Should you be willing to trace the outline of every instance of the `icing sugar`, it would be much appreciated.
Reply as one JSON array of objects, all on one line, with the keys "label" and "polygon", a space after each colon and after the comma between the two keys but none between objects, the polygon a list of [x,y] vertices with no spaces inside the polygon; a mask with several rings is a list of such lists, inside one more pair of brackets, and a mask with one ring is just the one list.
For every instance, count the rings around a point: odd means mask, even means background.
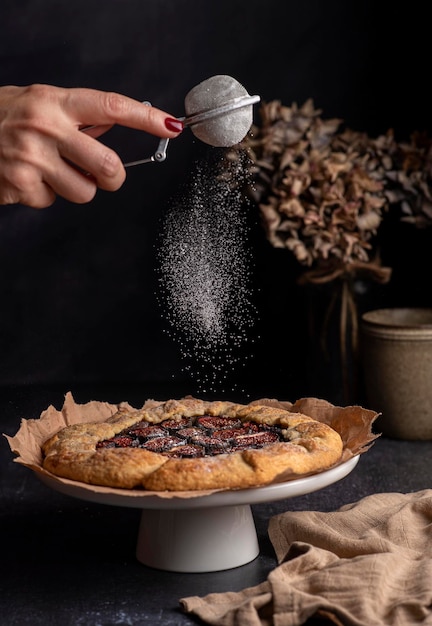
[{"label": "icing sugar", "polygon": [[158,298],[169,326],[168,333],[180,347],[185,369],[198,384],[200,391],[223,391],[221,386],[231,371],[248,357],[240,348],[253,341],[251,332],[256,322],[256,310],[253,303],[252,275],[253,263],[248,241],[247,203],[243,191],[246,181],[247,169],[242,161],[231,161],[222,155],[218,161],[202,160],[196,164],[192,181],[171,204],[163,220],[158,250],[159,290]]}]

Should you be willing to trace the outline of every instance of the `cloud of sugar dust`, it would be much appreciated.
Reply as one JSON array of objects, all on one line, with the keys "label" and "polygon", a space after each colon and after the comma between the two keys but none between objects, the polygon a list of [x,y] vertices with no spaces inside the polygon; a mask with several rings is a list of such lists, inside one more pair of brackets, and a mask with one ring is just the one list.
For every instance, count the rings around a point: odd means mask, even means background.
[{"label": "cloud of sugar dust", "polygon": [[179,347],[184,369],[197,384],[199,392],[223,393],[231,375],[253,354],[247,350],[254,341],[254,330],[258,314],[253,303],[253,257],[249,243],[248,209],[250,205],[245,194],[249,169],[246,165],[247,156],[241,154],[235,159],[228,158],[226,152],[215,150],[216,154],[195,164],[191,180],[171,202],[162,222],[157,251],[159,291],[157,295],[163,317],[167,322],[167,332]]}]

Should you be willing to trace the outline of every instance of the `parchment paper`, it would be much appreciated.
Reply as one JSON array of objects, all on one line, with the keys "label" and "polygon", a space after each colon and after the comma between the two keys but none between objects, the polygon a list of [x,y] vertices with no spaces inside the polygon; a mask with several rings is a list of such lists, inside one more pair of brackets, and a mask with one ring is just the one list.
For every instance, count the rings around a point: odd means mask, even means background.
[{"label": "parchment paper", "polygon": [[[42,467],[43,460],[41,446],[46,440],[67,425],[78,423],[95,422],[102,422],[117,412],[120,405],[97,401],[91,401],[84,404],[76,403],[70,391],[65,396],[64,404],[60,410],[51,405],[36,419],[22,419],[20,427],[15,436],[4,435],[8,441],[12,452],[16,455],[14,461],[27,467],[37,473],[47,475],[53,480],[70,485],[77,485],[90,492],[119,494],[130,498],[147,496],[155,496],[167,498],[183,498],[200,497],[222,490],[211,490],[176,492],[157,492],[135,489],[131,490],[117,489],[77,482],[55,476]],[[340,434],[344,444],[343,453],[338,465],[359,454],[365,453],[379,435],[372,432],[372,426],[379,413],[357,406],[338,407],[324,400],[313,398],[301,398],[294,403],[267,398],[253,401],[249,404],[263,404],[285,409],[292,412],[299,412],[329,425]],[[280,475],[276,483],[299,477],[291,475]],[[149,408],[162,402],[149,399],[142,406]],[[126,401],[120,404],[133,409]]]}]

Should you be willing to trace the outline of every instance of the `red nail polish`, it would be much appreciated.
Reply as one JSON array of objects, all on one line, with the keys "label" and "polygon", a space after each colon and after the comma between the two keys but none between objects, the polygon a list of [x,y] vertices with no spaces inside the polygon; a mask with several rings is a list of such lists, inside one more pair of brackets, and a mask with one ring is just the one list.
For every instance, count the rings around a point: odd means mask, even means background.
[{"label": "red nail polish", "polygon": [[166,118],[165,121],[165,125],[168,130],[175,132],[180,132],[182,131],[184,127],[182,121],[174,118]]}]

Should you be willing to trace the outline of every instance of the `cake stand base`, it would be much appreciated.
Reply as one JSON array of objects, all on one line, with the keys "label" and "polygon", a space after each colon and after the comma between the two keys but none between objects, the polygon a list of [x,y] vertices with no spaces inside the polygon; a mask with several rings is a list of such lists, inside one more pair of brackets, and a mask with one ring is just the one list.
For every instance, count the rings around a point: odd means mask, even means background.
[{"label": "cake stand base", "polygon": [[138,560],[145,565],[155,568],[170,571],[190,573],[198,573],[218,571],[234,568],[250,562],[258,556],[259,548],[256,530],[250,505],[240,505],[209,508],[203,508],[198,511],[185,509],[169,510],[142,510],[136,554]]}]

